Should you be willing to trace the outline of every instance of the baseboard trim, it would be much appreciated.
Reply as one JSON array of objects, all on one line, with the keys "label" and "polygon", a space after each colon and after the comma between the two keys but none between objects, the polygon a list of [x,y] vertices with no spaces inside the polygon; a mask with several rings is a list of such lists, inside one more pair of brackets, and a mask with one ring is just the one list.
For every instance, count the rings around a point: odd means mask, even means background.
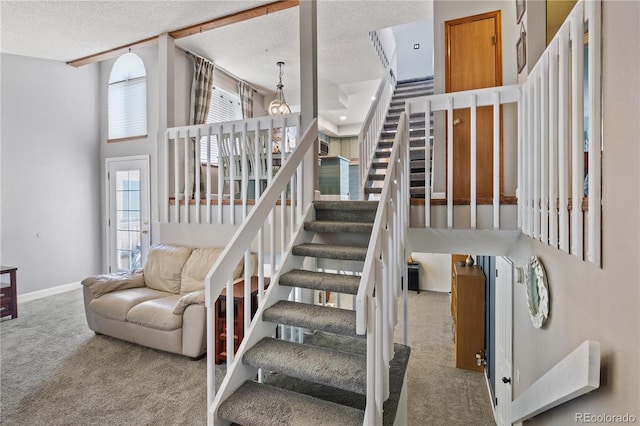
[{"label": "baseboard trim", "polygon": [[50,296],[74,290],[82,288],[81,282],[75,282],[51,288],[32,292],[20,295],[18,295],[18,303],[21,303],[39,299]]}]

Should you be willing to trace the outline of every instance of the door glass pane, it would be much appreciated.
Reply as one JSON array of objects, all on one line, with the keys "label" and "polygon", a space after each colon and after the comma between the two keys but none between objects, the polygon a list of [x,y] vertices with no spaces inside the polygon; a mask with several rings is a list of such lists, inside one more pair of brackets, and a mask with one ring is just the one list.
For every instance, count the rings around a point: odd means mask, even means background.
[{"label": "door glass pane", "polygon": [[141,245],[140,237],[141,223],[140,200],[141,196],[140,187],[140,170],[116,171],[116,174],[116,235],[117,267],[119,271],[130,270],[141,267],[140,255]]}]

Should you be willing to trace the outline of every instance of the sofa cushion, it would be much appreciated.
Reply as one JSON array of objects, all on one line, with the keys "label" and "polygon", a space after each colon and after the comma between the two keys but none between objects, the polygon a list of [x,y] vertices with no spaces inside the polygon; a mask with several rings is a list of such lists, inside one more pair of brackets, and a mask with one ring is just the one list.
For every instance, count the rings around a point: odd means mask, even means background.
[{"label": "sofa cushion", "polygon": [[146,301],[152,299],[162,298],[171,295],[169,293],[143,287],[139,288],[126,289],[105,294],[98,298],[93,299],[88,306],[97,314],[106,318],[122,321],[126,320],[128,311],[138,304]]},{"label": "sofa cushion", "polygon": [[183,316],[174,314],[173,312],[181,295],[170,295],[172,296],[149,300],[135,306],[127,313],[127,321],[146,327],[162,330],[174,330],[182,327],[182,322]]},{"label": "sofa cushion", "polygon": [[191,253],[192,249],[187,247],[175,246],[156,244],[150,248],[144,267],[144,275],[146,286],[150,288],[176,294],[180,293],[181,277],[183,267],[188,258]]},{"label": "sofa cushion", "polygon": [[[182,272],[181,291],[184,294],[204,289],[204,279],[224,250],[224,248],[194,248],[189,258],[185,264]],[[241,258],[233,272],[233,279],[236,279],[242,275],[244,270],[244,258]]]}]

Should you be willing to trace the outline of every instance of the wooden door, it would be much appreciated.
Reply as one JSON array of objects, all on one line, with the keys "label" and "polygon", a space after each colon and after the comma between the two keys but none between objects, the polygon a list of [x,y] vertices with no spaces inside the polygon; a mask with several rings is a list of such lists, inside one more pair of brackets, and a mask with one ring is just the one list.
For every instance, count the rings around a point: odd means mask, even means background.
[{"label": "wooden door", "polygon": [[[487,13],[458,19],[445,22],[445,54],[446,92],[454,92],[498,86],[502,85],[501,20],[500,10]],[[476,135],[477,145],[477,194],[478,203],[486,203],[493,199],[493,106],[477,108],[477,131]],[[454,126],[453,191],[454,199],[460,202],[470,202],[470,109],[456,109],[453,114]],[[499,186],[502,188],[502,178]]]}]

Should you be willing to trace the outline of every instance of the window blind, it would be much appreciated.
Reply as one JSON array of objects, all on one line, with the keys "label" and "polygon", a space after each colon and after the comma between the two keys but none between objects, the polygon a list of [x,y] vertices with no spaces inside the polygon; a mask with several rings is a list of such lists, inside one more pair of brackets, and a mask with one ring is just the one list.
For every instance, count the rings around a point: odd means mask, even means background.
[{"label": "window blind", "polygon": [[[231,92],[219,87],[214,86],[212,92],[207,120],[207,123],[217,123],[240,120],[242,119],[242,114],[239,96],[235,93]],[[218,149],[217,136],[212,136],[210,148],[211,164],[218,164]],[[205,136],[200,139],[200,156],[202,164],[207,162],[207,137]]]},{"label": "window blind", "polygon": [[108,97],[108,139],[116,139],[139,136],[143,136],[147,134],[147,114],[146,91],[146,76],[133,79],[109,84]]}]

